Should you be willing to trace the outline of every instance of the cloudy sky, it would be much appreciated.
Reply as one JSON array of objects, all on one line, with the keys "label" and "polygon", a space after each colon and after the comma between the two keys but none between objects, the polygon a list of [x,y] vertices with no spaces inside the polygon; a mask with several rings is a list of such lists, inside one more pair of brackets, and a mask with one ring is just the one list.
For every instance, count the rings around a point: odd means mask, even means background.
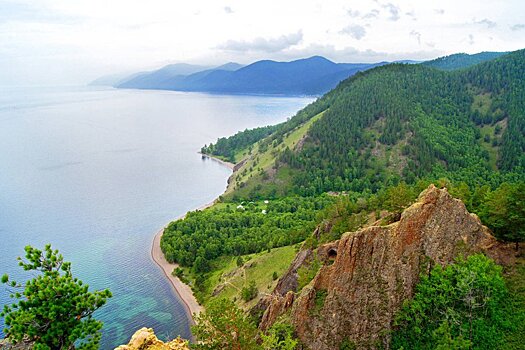
[{"label": "cloudy sky", "polygon": [[0,0],[0,85],[28,85],[83,84],[101,75],[153,69],[169,63],[183,62],[212,65],[233,61],[246,64],[260,59],[290,60],[320,54],[337,62],[372,62],[386,60],[409,59],[421,60],[458,52],[505,51],[525,48],[525,0],[406,1],[402,0],[278,0],[146,0]]}]

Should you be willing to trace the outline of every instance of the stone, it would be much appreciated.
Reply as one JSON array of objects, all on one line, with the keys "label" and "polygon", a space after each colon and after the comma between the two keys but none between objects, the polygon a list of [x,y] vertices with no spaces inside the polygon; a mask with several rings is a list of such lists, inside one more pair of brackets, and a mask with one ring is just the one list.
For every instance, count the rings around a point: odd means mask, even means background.
[{"label": "stone", "polygon": [[132,337],[130,341],[127,345],[121,345],[114,350],[189,350],[188,341],[177,338],[173,340],[167,342],[163,342],[157,338],[153,330],[154,329],[144,327],[135,332]]}]

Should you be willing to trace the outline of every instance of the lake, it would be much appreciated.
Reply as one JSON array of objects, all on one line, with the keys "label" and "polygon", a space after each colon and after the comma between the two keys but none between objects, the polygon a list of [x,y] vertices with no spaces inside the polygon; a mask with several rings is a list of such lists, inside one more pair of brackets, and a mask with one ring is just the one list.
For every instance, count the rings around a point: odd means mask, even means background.
[{"label": "lake", "polygon": [[[95,315],[104,322],[102,349],[109,349],[127,342],[136,329],[144,326],[152,327],[160,338],[166,339],[180,335],[186,338],[190,336],[189,323],[181,302],[150,257],[150,249],[154,234],[171,220],[214,199],[224,191],[231,170],[212,160],[205,160],[197,153],[202,145],[244,129],[282,122],[314,99],[290,97],[228,96],[162,91],[123,90],[85,87],[37,88],[11,88],[1,87],[0,94],[0,274],[8,273],[12,279],[24,280],[27,276],[17,267],[16,257],[24,254],[23,247],[29,244],[41,248],[48,242],[61,251],[66,260],[72,262],[73,272],[93,289],[110,288],[114,297]],[[8,292],[0,285],[0,306],[9,303]],[[4,324],[0,318],[0,330]]]}]

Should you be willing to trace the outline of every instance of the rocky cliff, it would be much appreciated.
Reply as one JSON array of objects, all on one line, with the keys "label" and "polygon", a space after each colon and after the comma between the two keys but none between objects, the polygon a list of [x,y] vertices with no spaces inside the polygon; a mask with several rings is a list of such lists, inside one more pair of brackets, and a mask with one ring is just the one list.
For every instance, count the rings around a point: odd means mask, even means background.
[{"label": "rocky cliff", "polygon": [[340,240],[319,248],[331,260],[321,268],[311,283],[304,288],[299,295],[294,295],[293,291],[281,290],[273,294],[261,322],[260,329],[267,329],[279,315],[289,312],[291,321],[301,342],[309,349],[339,349],[339,345],[345,339],[356,345],[356,349],[372,349],[382,346],[388,349],[389,333],[393,316],[400,308],[404,300],[411,297],[422,273],[428,273],[434,264],[448,265],[460,254],[466,255],[483,252],[500,263],[509,263],[505,260],[513,256],[508,247],[499,243],[481,223],[476,215],[469,214],[462,202],[451,197],[446,190],[431,186],[419,195],[417,202],[404,211],[399,221],[387,226],[372,226],[353,233],[346,233]]},{"label": "rocky cliff", "polygon": [[130,341],[127,345],[121,345],[114,350],[188,350],[190,349],[187,341],[178,338],[165,343],[158,339],[154,333],[153,329],[149,328],[142,328],[135,332]]}]

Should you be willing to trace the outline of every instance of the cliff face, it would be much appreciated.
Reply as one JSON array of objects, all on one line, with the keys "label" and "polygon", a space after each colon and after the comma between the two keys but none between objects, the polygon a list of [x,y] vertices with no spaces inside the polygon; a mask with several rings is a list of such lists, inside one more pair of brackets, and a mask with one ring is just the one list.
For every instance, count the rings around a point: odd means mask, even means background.
[{"label": "cliff face", "polygon": [[335,259],[332,264],[326,264],[321,268],[312,282],[295,297],[288,295],[281,297],[275,293],[263,317],[262,329],[268,328],[279,315],[291,309],[291,320],[299,338],[306,347],[312,349],[337,349],[345,338],[357,345],[358,349],[376,348],[381,344],[388,348],[388,334],[394,314],[400,309],[404,300],[412,296],[420,274],[429,272],[434,264],[450,264],[459,253],[467,255],[482,251],[501,263],[503,257],[512,256],[489,232],[474,214],[469,214],[462,202],[451,197],[446,190],[431,186],[420,195],[417,202],[403,212],[400,221],[386,226],[374,226],[352,233],[346,234],[338,241],[320,248]]},{"label": "cliff face", "polygon": [[[292,306],[298,286],[298,272],[300,268],[309,266],[316,257],[319,261],[325,264],[333,260],[333,254],[336,253],[338,241],[319,246],[315,251],[310,249],[302,250],[298,253],[287,271],[279,280],[272,294],[263,297],[255,307],[251,311],[252,315],[258,315],[263,309],[262,317],[259,324],[259,328],[264,332],[276,321],[278,317],[286,312]],[[319,228],[317,228],[313,235],[319,236]]]},{"label": "cliff face", "polygon": [[114,350],[188,350],[190,349],[187,341],[178,338],[165,343],[158,339],[154,333],[153,329],[149,328],[141,328],[133,335],[130,341],[127,345],[121,345]]}]

